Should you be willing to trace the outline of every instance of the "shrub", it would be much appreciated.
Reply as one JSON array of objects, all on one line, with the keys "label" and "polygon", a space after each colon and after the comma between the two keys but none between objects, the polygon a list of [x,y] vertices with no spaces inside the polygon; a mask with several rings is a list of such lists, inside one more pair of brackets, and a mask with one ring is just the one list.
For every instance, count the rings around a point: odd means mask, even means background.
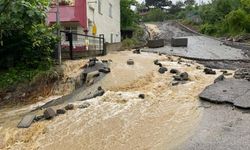
[{"label": "shrub", "polygon": [[144,15],[143,21],[147,22],[151,22],[152,20],[152,22],[163,21],[167,19],[168,17],[166,13],[160,9],[151,9],[145,17]]},{"label": "shrub", "polygon": [[215,26],[211,24],[205,23],[207,24],[202,25],[200,29],[200,32],[204,34],[210,35],[214,35],[215,34],[217,30]]},{"label": "shrub", "polygon": [[0,4],[4,4],[0,8],[1,15],[0,20],[3,44],[0,48],[0,69],[5,69],[11,67],[24,66],[28,68],[33,68],[35,69],[41,66],[41,64],[47,65],[51,65],[51,59],[52,51],[54,47],[57,40],[55,35],[53,33],[53,28],[47,27],[45,23],[46,16],[46,12],[49,5],[49,0],[16,0],[18,1],[1,0]]},{"label": "shrub", "polygon": [[137,39],[133,38],[126,38],[128,39],[124,39],[122,42],[123,48],[128,49],[130,49],[136,46],[139,42]]},{"label": "shrub", "polygon": [[249,30],[250,23],[249,18],[249,14],[247,14],[244,10],[240,9],[230,12],[228,15],[226,15],[225,21],[224,19],[225,25],[230,33],[235,34],[245,32],[248,30]]}]

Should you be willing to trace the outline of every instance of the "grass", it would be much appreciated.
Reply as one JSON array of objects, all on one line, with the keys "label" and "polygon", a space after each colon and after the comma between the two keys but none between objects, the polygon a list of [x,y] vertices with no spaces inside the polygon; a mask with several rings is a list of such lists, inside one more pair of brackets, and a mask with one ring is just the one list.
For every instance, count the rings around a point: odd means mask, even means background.
[{"label": "grass", "polygon": [[10,87],[16,86],[21,83],[26,83],[32,81],[34,77],[45,72],[49,70],[50,69],[36,69],[24,68],[19,67],[15,68],[12,68],[7,70],[1,71],[0,78],[0,90],[3,90]]}]

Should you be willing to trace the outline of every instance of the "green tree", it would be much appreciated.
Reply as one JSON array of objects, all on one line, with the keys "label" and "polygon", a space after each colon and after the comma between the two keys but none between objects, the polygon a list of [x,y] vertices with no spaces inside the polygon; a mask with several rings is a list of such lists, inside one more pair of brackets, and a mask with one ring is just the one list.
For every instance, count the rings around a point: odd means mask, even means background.
[{"label": "green tree", "polygon": [[225,23],[230,33],[235,34],[241,33],[244,32],[250,32],[250,22],[249,18],[250,20],[249,14],[245,13],[247,12],[241,9],[239,9],[234,11],[233,11],[228,14],[225,19]]},{"label": "green tree", "polygon": [[163,21],[167,19],[167,14],[160,9],[158,8],[154,9],[151,9],[148,13],[143,19],[143,21],[148,22],[154,21],[153,22]]},{"label": "green tree", "polygon": [[145,0],[146,4],[147,7],[162,8],[168,6],[170,6],[172,3],[172,1],[168,0],[146,0],[146,2]]},{"label": "green tree", "polygon": [[244,9],[249,12],[250,12],[250,0],[241,0],[241,4],[243,8]]},{"label": "green tree", "polygon": [[0,69],[2,68],[20,66],[25,66],[29,68],[36,68],[42,65],[47,65],[51,64],[51,57],[52,51],[55,45],[56,37],[53,33],[53,28],[47,27],[45,23],[46,16],[46,12],[48,9],[49,4],[49,0],[17,0],[13,1],[7,0],[0,0],[0,29],[2,37],[1,40],[3,45],[0,46]]},{"label": "green tree", "polygon": [[172,4],[170,7],[169,12],[171,14],[175,14],[181,11],[182,9],[183,6],[184,8],[184,3],[181,1],[177,1],[176,4]]},{"label": "green tree", "polygon": [[134,12],[131,8],[131,6],[136,6],[137,2],[136,0],[122,0],[120,1],[121,7],[121,27],[123,28],[127,28],[133,26],[137,21],[138,23],[138,18],[139,18],[135,11]]},{"label": "green tree", "polygon": [[185,0],[184,4],[188,6],[192,6],[195,5],[195,0]]}]

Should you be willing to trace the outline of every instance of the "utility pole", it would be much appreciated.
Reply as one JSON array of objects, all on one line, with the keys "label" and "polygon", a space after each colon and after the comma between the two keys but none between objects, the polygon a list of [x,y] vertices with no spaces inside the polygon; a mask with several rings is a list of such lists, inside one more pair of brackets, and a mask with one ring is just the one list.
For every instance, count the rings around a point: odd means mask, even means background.
[{"label": "utility pole", "polygon": [[59,4],[59,0],[56,0],[56,5],[57,9],[56,14],[56,20],[58,28],[57,29],[57,36],[59,37],[59,41],[57,46],[57,50],[58,60],[59,65],[61,65],[61,58],[62,60],[61,55],[61,39],[60,24],[60,15]]}]

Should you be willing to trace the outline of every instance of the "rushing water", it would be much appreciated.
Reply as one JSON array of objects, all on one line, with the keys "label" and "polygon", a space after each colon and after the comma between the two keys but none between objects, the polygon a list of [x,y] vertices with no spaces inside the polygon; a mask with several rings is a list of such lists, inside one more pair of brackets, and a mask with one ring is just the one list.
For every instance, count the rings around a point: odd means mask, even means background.
[{"label": "rushing water", "polygon": [[[28,129],[17,129],[16,126],[19,121],[22,113],[27,111],[27,107],[20,111],[13,111],[4,110],[6,117],[0,117],[0,149],[54,149],[67,150],[69,149],[100,150],[122,150],[133,149],[137,150],[152,149],[152,150],[171,149],[180,144],[190,135],[197,124],[201,114],[198,105],[198,95],[207,85],[211,84],[216,76],[207,76],[202,71],[196,69],[197,63],[187,62],[192,65],[188,67],[185,62],[178,64],[176,58],[171,59],[165,56],[159,56],[155,54],[150,54],[144,53],[140,55],[125,51],[125,52],[110,54],[101,59],[112,59],[111,70],[113,71],[103,79],[100,83],[107,91],[104,96],[89,100],[91,106],[86,109],[76,109],[72,111],[68,111],[67,114],[59,116],[52,120],[35,123]],[[169,69],[174,68],[183,72],[185,71],[190,74],[190,80],[185,84],[175,86],[171,86],[172,76],[170,73],[161,74],[157,73],[158,67],[153,64],[155,58],[162,60],[162,64]],[[132,66],[127,66],[126,61],[130,58],[134,59],[136,65]],[[137,98],[140,93],[146,94],[145,99]],[[76,102],[77,105],[84,102]],[[6,114],[11,111],[12,115]]]}]

